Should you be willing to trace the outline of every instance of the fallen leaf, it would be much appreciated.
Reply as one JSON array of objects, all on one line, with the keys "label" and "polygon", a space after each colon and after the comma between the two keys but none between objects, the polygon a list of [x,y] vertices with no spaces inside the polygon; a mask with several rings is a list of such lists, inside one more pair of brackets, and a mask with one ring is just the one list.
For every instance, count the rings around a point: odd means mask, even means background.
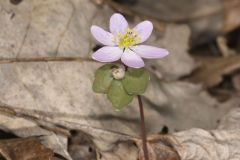
[{"label": "fallen leaf", "polygon": [[239,73],[235,75],[234,74],[232,81],[233,81],[233,85],[236,90],[239,91],[240,91],[240,74]]},{"label": "fallen leaf", "polygon": [[225,75],[229,75],[234,71],[240,68],[240,56],[236,55],[237,56],[223,57],[196,57],[196,62],[197,60],[200,64],[200,67],[194,71],[192,75],[189,77],[186,79],[194,83],[202,84],[205,88],[209,88],[215,86],[220,83]]},{"label": "fallen leaf", "polygon": [[53,152],[49,149],[45,147],[38,141],[34,138],[17,138],[19,139],[0,140],[0,156],[2,156],[7,160],[25,160],[29,159],[34,160],[52,160],[53,158]]},{"label": "fallen leaf", "polygon": [[191,40],[192,45],[197,45],[209,41],[213,39],[218,35],[229,32],[239,27],[240,25],[239,12],[240,14],[240,2],[237,0],[225,0],[221,1],[215,0],[207,1],[209,0],[197,0],[193,1],[185,0],[181,0],[177,1],[173,0],[165,1],[161,3],[157,0],[138,0],[137,2],[130,6],[123,4],[118,3],[113,0],[107,0],[110,6],[116,10],[130,15],[136,15],[144,18],[156,20],[155,24],[159,26],[158,29],[163,31],[165,27],[164,26],[169,23],[176,23],[187,24],[190,26],[192,33],[192,42]]}]

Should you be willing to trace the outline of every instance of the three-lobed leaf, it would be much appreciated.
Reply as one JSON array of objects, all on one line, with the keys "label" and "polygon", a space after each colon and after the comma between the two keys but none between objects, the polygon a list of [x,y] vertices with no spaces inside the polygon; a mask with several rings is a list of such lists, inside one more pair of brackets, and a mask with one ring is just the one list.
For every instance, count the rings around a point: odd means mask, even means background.
[{"label": "three-lobed leaf", "polygon": [[97,93],[107,93],[108,90],[110,86],[113,79],[112,74],[112,68],[116,66],[113,64],[107,64],[105,65],[104,65],[96,70],[95,75],[95,77],[92,88],[93,88],[93,91]]},{"label": "three-lobed leaf", "polygon": [[148,83],[150,79],[150,76],[148,71],[144,68],[137,69],[129,68],[125,75],[124,79],[122,81],[124,87],[126,91],[130,94],[138,95],[143,94],[146,90]]},{"label": "three-lobed leaf", "polygon": [[119,110],[121,109],[130,103],[133,99],[134,95],[139,95],[144,93],[147,87],[150,77],[150,76],[147,70],[143,68],[138,69],[130,68],[125,72],[125,76],[123,79],[119,80],[113,78],[112,74],[113,68],[117,67],[116,65],[112,64],[106,64],[101,67],[96,71],[95,75],[95,79],[93,83],[93,91],[97,93],[102,93],[107,94],[108,99],[109,99],[114,107]]},{"label": "three-lobed leaf", "polygon": [[133,99],[133,95],[129,95],[125,90],[121,81],[113,79],[112,83],[108,91],[107,96],[108,98],[111,102],[114,107],[119,110],[121,109],[130,103]]}]

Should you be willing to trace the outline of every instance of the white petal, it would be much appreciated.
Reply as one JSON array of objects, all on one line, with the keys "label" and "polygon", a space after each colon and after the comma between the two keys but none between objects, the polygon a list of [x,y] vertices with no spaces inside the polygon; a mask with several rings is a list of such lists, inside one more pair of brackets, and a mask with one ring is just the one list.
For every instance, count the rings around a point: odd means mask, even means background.
[{"label": "white petal", "polygon": [[120,59],[123,53],[123,50],[117,47],[108,46],[104,46],[106,47],[103,47],[97,50],[97,51],[92,54],[92,58],[95,60],[102,62],[112,62],[116,61]]},{"label": "white petal", "polygon": [[140,56],[139,56],[135,53],[129,49],[126,49],[121,58],[121,61],[127,66],[134,68],[139,68],[144,67],[144,62]]},{"label": "white petal", "polygon": [[99,42],[105,45],[109,45],[112,46],[116,45],[113,41],[113,35],[110,33],[97,26],[93,25],[91,28],[91,32],[95,39]]},{"label": "white petal", "polygon": [[137,43],[141,43],[147,40],[150,36],[152,32],[153,28],[153,26],[151,22],[149,21],[144,21],[140,23],[133,28],[134,31],[136,32],[140,39],[140,42]]},{"label": "white petal", "polygon": [[119,33],[120,31],[120,33],[124,33],[128,27],[128,23],[124,17],[120,14],[118,13],[116,13],[112,15],[110,19],[110,29],[111,33],[115,35]]},{"label": "white petal", "polygon": [[135,53],[144,58],[150,58],[148,59],[158,58],[162,58],[168,55],[170,53],[165,49],[156,47],[147,45],[138,45],[134,46],[131,48]]}]

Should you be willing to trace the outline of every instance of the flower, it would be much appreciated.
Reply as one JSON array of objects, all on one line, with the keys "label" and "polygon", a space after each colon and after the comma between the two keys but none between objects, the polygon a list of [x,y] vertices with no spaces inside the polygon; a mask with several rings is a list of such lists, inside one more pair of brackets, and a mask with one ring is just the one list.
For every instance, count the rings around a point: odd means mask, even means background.
[{"label": "flower", "polygon": [[93,59],[102,62],[112,62],[116,61],[120,59],[125,65],[134,68],[139,68],[144,67],[144,62],[142,58],[146,58],[151,59],[164,57],[170,53],[165,49],[147,45],[138,45],[145,41],[149,38],[151,34],[153,29],[153,24],[149,21],[144,21],[135,26],[133,29],[129,28],[128,23],[124,17],[120,13],[116,13],[111,16],[110,21],[110,32],[106,31],[98,26],[93,25],[91,28],[91,32],[94,37],[97,41],[101,43],[106,46],[99,49],[91,55]]}]

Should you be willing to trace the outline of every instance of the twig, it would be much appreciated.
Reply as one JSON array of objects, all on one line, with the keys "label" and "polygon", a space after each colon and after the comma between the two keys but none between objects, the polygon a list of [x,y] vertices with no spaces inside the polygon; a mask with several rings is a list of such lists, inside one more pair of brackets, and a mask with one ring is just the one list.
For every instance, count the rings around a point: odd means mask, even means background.
[{"label": "twig", "polygon": [[40,62],[57,61],[80,61],[80,62],[84,61],[97,62],[93,60],[88,58],[78,57],[35,57],[33,58],[4,58],[0,59],[0,64],[12,63],[23,62]]},{"label": "twig", "polygon": [[146,137],[145,125],[144,118],[144,113],[143,106],[142,102],[141,97],[140,95],[137,95],[138,99],[139,107],[140,111],[141,123],[141,134],[143,146],[142,148],[144,153],[144,158],[145,160],[149,160],[147,145],[146,140],[147,142]]}]

